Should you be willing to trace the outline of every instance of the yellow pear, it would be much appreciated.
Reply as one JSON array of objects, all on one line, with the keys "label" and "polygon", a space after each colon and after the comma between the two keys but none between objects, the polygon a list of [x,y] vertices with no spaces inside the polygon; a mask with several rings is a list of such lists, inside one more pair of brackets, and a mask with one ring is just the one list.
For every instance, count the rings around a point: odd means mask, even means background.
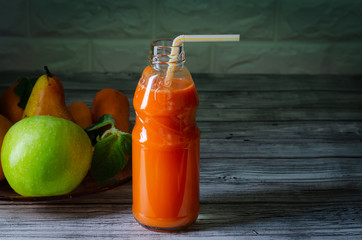
[{"label": "yellow pear", "polygon": [[40,115],[48,115],[57,117],[69,120],[74,121],[72,117],[68,111],[66,106],[64,94],[64,89],[62,84],[60,80],[54,75],[50,73],[49,69],[45,65],[46,74],[40,76],[34,86],[28,101],[25,109],[23,113],[23,118]]}]

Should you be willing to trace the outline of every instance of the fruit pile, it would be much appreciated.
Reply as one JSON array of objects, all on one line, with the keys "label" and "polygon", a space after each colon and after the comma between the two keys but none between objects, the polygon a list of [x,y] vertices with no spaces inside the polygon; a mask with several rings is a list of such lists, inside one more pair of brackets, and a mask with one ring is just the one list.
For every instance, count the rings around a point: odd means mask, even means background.
[{"label": "fruit pile", "polygon": [[84,102],[75,102],[66,107],[63,85],[60,80],[45,67],[46,73],[37,79],[22,78],[7,89],[0,98],[0,145],[1,149],[0,180],[6,179],[15,192],[24,196],[49,196],[66,194],[74,190],[83,180],[88,173],[99,182],[118,176],[122,176],[122,172],[130,163],[129,159],[131,155],[131,136],[129,132],[129,103],[127,97],[122,93],[113,89],[104,89],[95,94],[92,111]]}]

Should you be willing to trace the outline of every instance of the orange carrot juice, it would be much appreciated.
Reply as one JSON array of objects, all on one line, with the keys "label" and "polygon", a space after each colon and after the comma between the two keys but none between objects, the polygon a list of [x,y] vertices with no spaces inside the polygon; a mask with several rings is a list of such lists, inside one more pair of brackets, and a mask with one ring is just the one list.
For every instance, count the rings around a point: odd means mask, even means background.
[{"label": "orange carrot juice", "polygon": [[144,71],[136,89],[133,102],[136,113],[136,122],[132,134],[133,192],[133,214],[138,222],[149,229],[170,231],[180,229],[191,224],[197,219],[199,212],[199,151],[200,132],[196,124],[195,116],[199,101],[194,83],[188,71],[180,78],[175,75],[171,80],[171,84],[166,84],[163,76],[158,75],[152,67],[148,66]]}]

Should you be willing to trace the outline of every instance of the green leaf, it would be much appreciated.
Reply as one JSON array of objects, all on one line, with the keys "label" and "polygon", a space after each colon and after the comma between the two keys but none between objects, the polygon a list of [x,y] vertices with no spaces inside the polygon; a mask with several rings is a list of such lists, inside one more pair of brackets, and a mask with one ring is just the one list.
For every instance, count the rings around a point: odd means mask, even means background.
[{"label": "green leaf", "polygon": [[110,114],[104,114],[91,126],[85,128],[85,130],[89,137],[91,141],[93,146],[97,143],[97,137],[103,133],[103,132],[102,128],[108,125],[112,125],[110,126],[113,127],[115,126],[115,122],[113,116]]},{"label": "green leaf", "polygon": [[115,122],[113,116],[110,114],[104,114],[91,126],[90,126],[85,129],[86,131],[90,131],[98,129],[110,124],[113,126],[115,125]]},{"label": "green leaf", "polygon": [[33,88],[37,80],[37,78],[27,78],[23,77],[19,79],[19,83],[14,89],[14,93],[19,96],[20,100],[19,98],[18,106],[23,109],[25,109],[26,105],[31,94]]},{"label": "green leaf", "polygon": [[106,131],[95,145],[92,161],[91,172],[92,176],[96,179],[97,182],[101,182],[110,178],[114,177],[118,172],[122,170],[127,163],[127,156],[131,156],[132,142],[131,138],[131,134],[120,131],[113,127]]}]

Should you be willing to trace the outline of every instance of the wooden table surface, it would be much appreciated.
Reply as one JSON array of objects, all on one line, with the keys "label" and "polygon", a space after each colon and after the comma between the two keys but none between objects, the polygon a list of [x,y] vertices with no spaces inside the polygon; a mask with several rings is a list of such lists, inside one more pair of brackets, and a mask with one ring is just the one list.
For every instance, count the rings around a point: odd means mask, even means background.
[{"label": "wooden table surface", "polygon": [[[197,222],[186,231],[172,234],[151,232],[138,225],[132,215],[132,190],[130,182],[109,191],[71,199],[56,201],[28,203],[0,201],[0,239],[24,239],[28,238],[43,239],[69,238],[86,239],[200,239],[358,239],[362,239],[362,76],[319,76],[297,75],[292,76],[262,75],[221,75],[193,74],[201,103],[196,115],[201,132],[200,193],[201,210]],[[95,93],[102,88],[113,88],[123,91],[131,101],[140,74],[118,73],[58,73],[63,82],[67,103],[82,101],[91,106]],[[0,94],[20,76],[39,76],[40,72],[0,72]],[[134,122],[134,112],[131,106],[131,121]]]}]

